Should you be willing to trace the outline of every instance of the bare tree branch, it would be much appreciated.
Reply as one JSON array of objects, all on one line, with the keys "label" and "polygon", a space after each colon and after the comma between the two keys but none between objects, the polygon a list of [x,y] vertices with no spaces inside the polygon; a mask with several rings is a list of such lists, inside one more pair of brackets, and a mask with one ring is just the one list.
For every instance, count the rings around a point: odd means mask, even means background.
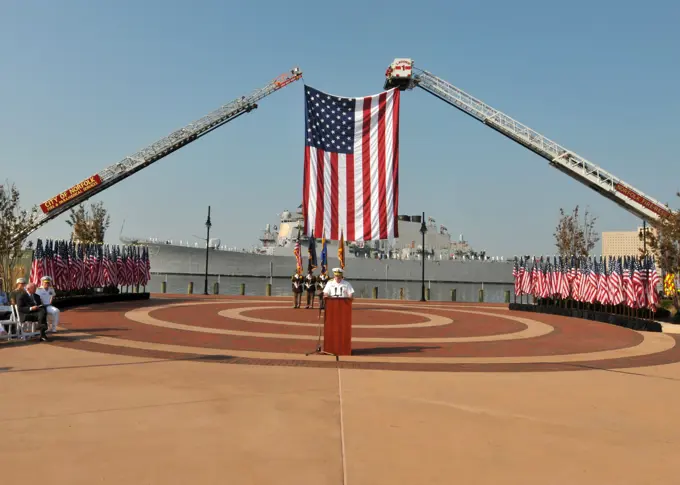
[{"label": "bare tree branch", "polygon": [[599,236],[595,230],[595,223],[597,218],[592,216],[586,209],[583,222],[579,221],[579,208],[577,205],[571,214],[566,214],[563,208],[560,209],[560,218],[554,234],[557,249],[560,256],[571,256],[584,257],[588,256],[599,240]]},{"label": "bare tree branch", "polygon": [[[657,221],[650,223],[651,229],[645,233],[640,231],[640,240],[645,241],[649,249],[648,252],[654,255],[658,265],[662,270],[668,274],[677,275],[680,271],[680,212],[676,211],[669,211],[668,215],[663,216]],[[680,303],[677,290],[673,296],[673,304],[676,310],[680,311]],[[676,196],[680,197],[679,192]]]},{"label": "bare tree branch", "polygon": [[72,237],[75,241],[83,243],[103,243],[105,234],[110,224],[110,217],[103,205],[103,202],[92,203],[90,207],[92,214],[87,210],[83,204],[81,204],[71,210],[67,224],[73,229],[73,233]]},{"label": "bare tree branch", "polygon": [[6,181],[0,188],[0,277],[4,282],[5,290],[10,289],[16,277],[28,277],[23,272],[23,267],[18,264],[24,253],[24,244],[26,237],[12,241],[13,236],[30,228],[34,223],[38,214],[35,206],[29,211],[21,209],[20,194],[15,185]]}]

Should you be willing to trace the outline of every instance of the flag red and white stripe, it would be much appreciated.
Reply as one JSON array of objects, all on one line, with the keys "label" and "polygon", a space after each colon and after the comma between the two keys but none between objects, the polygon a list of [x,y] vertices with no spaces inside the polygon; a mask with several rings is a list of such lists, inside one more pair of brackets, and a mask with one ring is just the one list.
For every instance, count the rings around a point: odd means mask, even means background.
[{"label": "flag red and white stripe", "polygon": [[398,237],[397,220],[398,198],[398,140],[400,91],[395,89],[362,98],[343,98],[323,93],[306,86],[306,138],[304,162],[303,210],[306,235],[338,241],[342,232],[347,241],[385,240]]}]

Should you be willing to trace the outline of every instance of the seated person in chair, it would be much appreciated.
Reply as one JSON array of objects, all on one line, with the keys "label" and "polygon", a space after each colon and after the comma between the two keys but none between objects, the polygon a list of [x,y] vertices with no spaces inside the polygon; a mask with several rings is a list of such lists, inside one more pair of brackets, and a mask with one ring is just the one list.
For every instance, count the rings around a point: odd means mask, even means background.
[{"label": "seated person in chair", "polygon": [[40,298],[45,307],[48,317],[51,317],[52,323],[51,327],[48,331],[52,332],[56,332],[59,321],[60,310],[51,304],[56,294],[56,293],[52,285],[52,280],[50,276],[43,276],[41,279],[41,287],[36,289],[36,293]]},{"label": "seated person in chair", "polygon": [[14,290],[10,294],[9,299],[11,305],[17,305],[18,297],[21,293],[25,293],[25,289],[26,281],[24,278],[17,278],[16,282],[16,286]]},{"label": "seated person in chair", "polygon": [[4,284],[2,279],[0,279],[0,307],[7,306],[9,305],[9,297],[7,294],[4,290]]},{"label": "seated person in chair", "polygon": [[[9,304],[9,298],[7,294],[4,290],[3,280],[0,278],[0,321],[8,320],[11,315],[11,310]],[[0,324],[0,335],[5,334],[6,332],[4,326]]]},{"label": "seated person in chair", "polygon": [[34,322],[38,322],[38,328],[40,332],[40,341],[48,341],[46,334],[47,326],[47,313],[43,304],[39,296],[35,294],[36,286],[34,283],[29,283],[26,287],[25,291],[15,293],[16,301],[20,322],[24,322],[29,321]]}]

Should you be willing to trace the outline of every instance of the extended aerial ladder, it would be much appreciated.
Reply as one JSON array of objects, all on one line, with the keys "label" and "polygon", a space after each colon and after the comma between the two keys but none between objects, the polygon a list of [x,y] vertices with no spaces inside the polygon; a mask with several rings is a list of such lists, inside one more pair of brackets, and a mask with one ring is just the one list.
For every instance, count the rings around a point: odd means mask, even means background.
[{"label": "extended aerial ladder", "polygon": [[401,91],[418,87],[439,98],[548,160],[549,164],[604,196],[636,216],[650,222],[657,220],[662,216],[670,213],[668,206],[648,196],[591,162],[551,140],[449,83],[426,71],[418,69],[414,74],[413,61],[410,59],[398,58],[391,64],[386,73],[385,89],[397,87]]},{"label": "extended aerial ladder", "polygon": [[40,204],[41,211],[34,224],[24,231],[13,236],[13,240],[23,239],[39,227],[66,211],[150,165],[236,118],[257,108],[257,101],[302,78],[302,71],[296,67],[289,72],[280,75],[265,86],[237,99],[146,147],[133,155],[127,157]]}]

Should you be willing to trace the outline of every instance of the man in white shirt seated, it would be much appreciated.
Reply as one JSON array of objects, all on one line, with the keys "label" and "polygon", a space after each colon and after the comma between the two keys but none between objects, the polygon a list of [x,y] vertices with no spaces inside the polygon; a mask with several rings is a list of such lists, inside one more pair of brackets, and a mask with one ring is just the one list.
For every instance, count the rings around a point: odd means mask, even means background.
[{"label": "man in white shirt seated", "polygon": [[342,268],[333,268],[334,279],[329,281],[323,290],[324,298],[348,298],[353,299],[354,291],[353,287],[348,281],[344,280],[344,272]]},{"label": "man in white shirt seated", "polygon": [[41,278],[41,287],[35,290],[45,307],[48,317],[51,317],[52,323],[51,328],[47,331],[52,332],[56,332],[58,323],[59,323],[60,310],[51,304],[53,299],[57,295],[51,283],[51,276],[45,276]]}]

